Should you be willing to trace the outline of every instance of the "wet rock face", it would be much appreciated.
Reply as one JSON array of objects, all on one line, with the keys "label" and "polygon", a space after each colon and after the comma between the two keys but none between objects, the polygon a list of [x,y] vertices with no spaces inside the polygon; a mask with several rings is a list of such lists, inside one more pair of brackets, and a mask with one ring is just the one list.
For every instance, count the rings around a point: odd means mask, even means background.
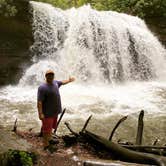
[{"label": "wet rock face", "polygon": [[6,17],[0,16],[0,86],[7,84],[10,84],[17,83],[20,77],[24,67],[24,65],[30,62],[30,54],[29,47],[32,45],[33,41],[31,22],[31,14],[29,11],[29,5],[28,1],[23,1],[17,0],[14,5],[17,7],[18,11],[17,15],[13,17]]},{"label": "wet rock face", "polygon": [[166,18],[162,17],[164,18],[160,17],[156,17],[158,18],[148,18],[147,17],[146,22],[150,30],[157,36],[160,41],[165,47],[166,49],[166,20],[165,22]]}]

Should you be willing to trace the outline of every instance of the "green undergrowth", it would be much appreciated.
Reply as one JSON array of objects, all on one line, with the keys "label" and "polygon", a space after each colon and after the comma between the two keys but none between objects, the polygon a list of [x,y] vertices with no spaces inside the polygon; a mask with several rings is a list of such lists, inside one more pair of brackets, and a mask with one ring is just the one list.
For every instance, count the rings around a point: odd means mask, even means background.
[{"label": "green undergrowth", "polygon": [[30,152],[18,150],[13,150],[11,149],[6,152],[0,155],[0,165],[3,166],[33,166],[36,162],[37,164],[37,156],[34,152]]}]

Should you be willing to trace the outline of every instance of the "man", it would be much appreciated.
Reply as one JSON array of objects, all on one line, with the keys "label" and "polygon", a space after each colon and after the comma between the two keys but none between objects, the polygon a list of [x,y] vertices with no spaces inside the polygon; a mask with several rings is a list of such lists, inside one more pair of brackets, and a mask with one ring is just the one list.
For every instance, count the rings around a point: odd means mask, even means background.
[{"label": "man", "polygon": [[74,81],[76,79],[69,77],[69,79],[67,80],[60,81],[54,80],[54,73],[52,70],[48,70],[45,74],[46,82],[39,86],[38,91],[37,102],[37,106],[38,110],[39,118],[42,122],[42,126],[41,130],[42,132],[44,149],[46,149],[49,147],[49,143],[51,139],[52,131],[52,129],[56,129],[58,114],[62,112],[61,104],[61,100],[59,91],[59,87],[62,85],[64,85]]}]

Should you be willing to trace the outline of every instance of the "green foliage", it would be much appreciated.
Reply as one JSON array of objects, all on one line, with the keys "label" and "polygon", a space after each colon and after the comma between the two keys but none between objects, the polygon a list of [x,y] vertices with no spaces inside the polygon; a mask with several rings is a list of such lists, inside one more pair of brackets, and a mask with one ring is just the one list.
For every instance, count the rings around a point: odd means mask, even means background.
[{"label": "green foliage", "polygon": [[16,6],[13,5],[13,0],[0,0],[0,15],[2,16],[9,17],[14,16],[18,13],[17,12]]},{"label": "green foliage", "polygon": [[[79,7],[85,4],[89,4],[94,8],[98,10],[114,10],[120,12],[128,13],[129,14],[136,15],[143,18],[152,17],[166,17],[166,0],[34,0],[37,1],[49,3],[59,8],[66,9],[73,7]],[[2,15],[6,17],[15,16],[17,13],[18,12],[16,7],[14,4],[14,0],[0,0],[0,15]]]},{"label": "green foliage", "polygon": [[34,0],[40,2],[44,2],[49,3],[56,7],[63,9],[66,9],[71,7],[75,5],[71,4],[70,0],[69,1],[67,0]]},{"label": "green foliage", "polygon": [[99,10],[109,10],[108,7],[108,0],[92,0],[91,3],[90,3],[93,8]]},{"label": "green foliage", "polygon": [[129,14],[136,15],[143,18],[152,17],[166,17],[166,0],[35,0],[38,1],[49,3],[55,6],[60,8],[65,9],[73,7],[79,7],[85,4],[89,4],[94,8],[98,10],[114,10],[120,12],[128,13]]},{"label": "green foliage", "polygon": [[33,163],[35,163],[37,159],[36,155],[33,153],[28,152],[24,151],[16,150],[9,150],[7,153],[7,159],[8,157],[7,166],[19,166],[17,165],[22,166],[33,166]]},{"label": "green foliage", "polygon": [[143,18],[152,17],[166,17],[166,0],[111,0],[111,4],[110,8],[117,11],[122,12],[128,13],[130,14],[137,15]]}]

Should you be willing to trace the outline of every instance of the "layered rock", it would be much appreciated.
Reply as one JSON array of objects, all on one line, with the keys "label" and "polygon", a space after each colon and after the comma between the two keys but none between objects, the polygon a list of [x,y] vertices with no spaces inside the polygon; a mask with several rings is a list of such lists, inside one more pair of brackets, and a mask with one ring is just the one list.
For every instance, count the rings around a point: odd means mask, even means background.
[{"label": "layered rock", "polygon": [[31,44],[32,46],[33,40],[31,22],[31,14],[29,11],[29,2],[27,1],[19,0],[13,2],[16,7],[18,11],[16,15],[17,16],[9,17],[0,16],[0,77],[0,85],[10,84],[15,83],[19,80],[19,76],[20,77],[24,67],[23,66],[30,60],[30,56],[29,48]]},{"label": "layered rock", "polygon": [[158,17],[154,18],[148,18],[147,17],[146,22],[149,28],[158,38],[163,45],[166,49],[166,18],[162,17]]}]

